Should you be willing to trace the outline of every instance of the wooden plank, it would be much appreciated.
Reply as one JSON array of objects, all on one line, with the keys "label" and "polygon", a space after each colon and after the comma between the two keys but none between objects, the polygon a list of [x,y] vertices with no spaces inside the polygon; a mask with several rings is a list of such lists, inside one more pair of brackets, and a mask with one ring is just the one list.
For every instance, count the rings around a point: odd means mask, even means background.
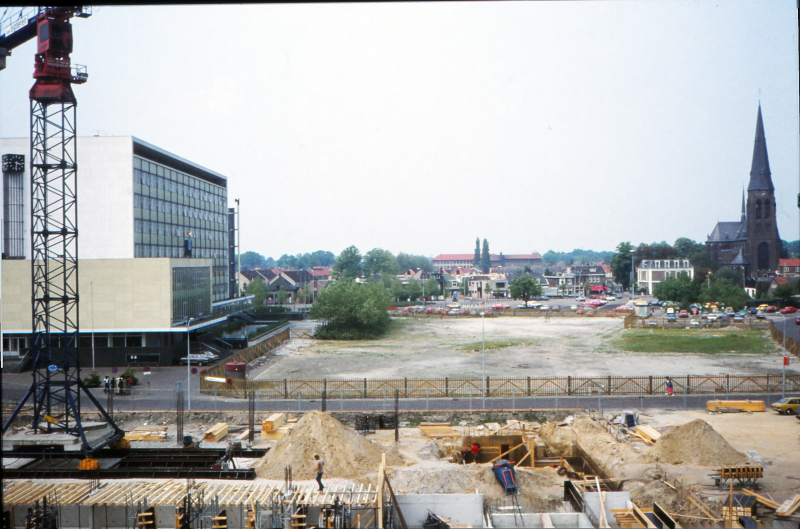
[{"label": "wooden plank", "polygon": [[745,488],[743,491],[746,494],[751,495],[755,497],[757,501],[770,508],[776,511],[779,507],[779,504],[773,501],[750,490]]},{"label": "wooden plank", "polygon": [[690,495],[689,500],[704,514],[711,519],[712,519],[718,522],[723,521],[723,519],[717,518],[698,502]]},{"label": "wooden plank", "polygon": [[788,516],[794,513],[800,505],[800,493],[782,503],[776,511],[776,515],[781,516]]},{"label": "wooden plank", "polygon": [[660,439],[661,435],[658,431],[651,427],[646,425],[636,425],[636,434],[648,441],[652,444]]},{"label": "wooden plank", "polygon": [[385,471],[386,457],[385,453],[382,453],[382,458],[381,463],[378,474],[379,478],[379,482],[377,499],[378,505],[378,529],[383,529],[383,485],[385,477]]},{"label": "wooden plank", "polygon": [[272,432],[276,430],[286,422],[286,417],[284,413],[275,413],[270,416],[262,422],[262,432]]},{"label": "wooden plank", "polygon": [[715,411],[726,408],[736,408],[750,412],[766,412],[766,407],[764,401],[738,400],[739,401],[729,400],[724,401],[720,400],[707,401],[707,411]]},{"label": "wooden plank", "polygon": [[401,510],[394,493],[389,480],[385,472],[384,473],[384,477],[386,484],[391,496],[394,506],[397,511],[403,529],[408,529],[408,528]]},{"label": "wooden plank", "polygon": [[499,459],[503,456],[513,451],[522,446],[526,443],[523,442],[511,448],[505,452],[502,453],[496,457],[489,461],[489,463],[491,463]]},{"label": "wooden plank", "polygon": [[204,433],[204,440],[211,442],[217,442],[226,436],[228,432],[228,424],[224,422],[221,422],[216,424]]}]

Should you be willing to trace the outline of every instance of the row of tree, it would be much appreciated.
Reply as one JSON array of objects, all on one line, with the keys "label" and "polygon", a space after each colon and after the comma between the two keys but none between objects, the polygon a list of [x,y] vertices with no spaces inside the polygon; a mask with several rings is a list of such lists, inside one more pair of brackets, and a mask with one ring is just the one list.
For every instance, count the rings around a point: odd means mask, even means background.
[{"label": "row of tree", "polygon": [[367,252],[363,257],[356,246],[350,246],[337,256],[332,268],[339,278],[354,279],[358,277],[368,277],[374,274],[382,275],[387,274],[395,275],[410,270],[433,271],[433,265],[427,257],[400,252],[396,257],[390,251],[379,248],[375,248]]}]

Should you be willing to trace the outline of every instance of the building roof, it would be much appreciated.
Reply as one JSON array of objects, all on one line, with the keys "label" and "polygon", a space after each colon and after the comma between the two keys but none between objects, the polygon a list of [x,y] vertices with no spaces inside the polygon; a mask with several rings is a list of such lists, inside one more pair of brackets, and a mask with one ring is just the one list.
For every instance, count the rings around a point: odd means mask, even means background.
[{"label": "building roof", "polygon": [[[509,255],[501,254],[495,254],[491,253],[489,254],[491,262],[500,262],[506,260],[534,260],[536,259],[541,260],[541,256],[538,254],[513,254]],[[472,261],[474,258],[474,254],[442,254],[432,259],[433,262],[440,261],[453,261],[457,260],[462,261]]]},{"label": "building roof", "polygon": [[753,156],[748,191],[761,190],[774,191],[769,164],[763,123],[761,107],[759,102]]},{"label": "building roof", "polygon": [[501,258],[505,260],[525,260],[542,259],[539,254],[534,253],[532,254],[513,254],[507,255],[501,254]]},{"label": "building roof", "polygon": [[227,187],[227,178],[223,175],[192,162],[142,140],[132,136],[134,154],[162,164],[223,187]]},{"label": "building roof", "polygon": [[800,259],[779,259],[779,266],[787,266],[800,267]]},{"label": "building roof", "polygon": [[771,281],[777,285],[780,285],[789,283],[789,281],[786,277],[782,276],[774,276]]},{"label": "building roof", "polygon": [[743,250],[740,249],[739,251],[731,262],[732,265],[748,265],[749,261],[744,254]]},{"label": "building roof", "polygon": [[711,234],[709,235],[707,240],[711,242],[720,242],[738,240],[738,236],[741,226],[741,222],[718,222]]},{"label": "building roof", "polygon": [[442,261],[463,260],[472,261],[474,258],[474,254],[442,254],[433,258],[432,261]]}]

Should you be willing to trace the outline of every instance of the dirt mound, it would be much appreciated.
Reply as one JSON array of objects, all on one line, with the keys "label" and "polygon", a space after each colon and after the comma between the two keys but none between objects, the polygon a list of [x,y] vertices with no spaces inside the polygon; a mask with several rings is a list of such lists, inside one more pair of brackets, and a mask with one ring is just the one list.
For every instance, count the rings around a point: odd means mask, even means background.
[{"label": "dirt mound", "polygon": [[[324,471],[326,477],[355,479],[369,473],[376,473],[380,463],[383,450],[328,414],[318,411],[312,411],[304,414],[293,429],[268,452],[255,467],[257,476],[270,479],[284,479],[284,467],[291,465],[294,479],[313,479],[314,455],[318,454],[325,464]],[[386,451],[387,457],[387,465],[404,465],[404,460],[395,449]]]},{"label": "dirt mound", "polygon": [[664,433],[654,447],[654,451],[659,461],[669,464],[690,464],[702,466],[723,466],[741,464],[747,461],[747,457],[733,448],[728,442],[707,423],[700,418],[684,425],[674,426]]},{"label": "dirt mound", "polygon": [[[484,495],[487,500],[493,501],[502,499],[505,495],[493,473],[491,464],[467,465],[444,464],[440,466],[393,468],[390,473],[390,480],[395,493],[430,494],[462,494],[478,492]],[[563,498],[563,479],[550,469],[535,469],[531,470],[518,468],[515,472],[520,495],[520,503],[524,508],[534,511],[551,510],[560,505]]]}]

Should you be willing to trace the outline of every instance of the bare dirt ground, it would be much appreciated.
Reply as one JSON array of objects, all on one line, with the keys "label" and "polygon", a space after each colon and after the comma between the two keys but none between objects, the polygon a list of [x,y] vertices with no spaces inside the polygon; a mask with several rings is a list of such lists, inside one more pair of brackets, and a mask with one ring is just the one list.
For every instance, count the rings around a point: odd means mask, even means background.
[{"label": "bare dirt ground", "polygon": [[[781,373],[781,356],[776,346],[762,354],[737,354],[633,353],[616,350],[612,343],[624,329],[620,318],[554,318],[502,318],[443,320],[428,318],[403,319],[388,337],[380,340],[356,342],[303,340],[291,340],[278,353],[280,360],[250,374],[249,378],[282,379],[433,377],[473,377],[481,375],[483,326],[485,322],[486,358],[486,375],[491,376],[565,376],[642,375],[658,373],[692,374],[749,373]],[[794,365],[786,371],[796,372]]]}]

